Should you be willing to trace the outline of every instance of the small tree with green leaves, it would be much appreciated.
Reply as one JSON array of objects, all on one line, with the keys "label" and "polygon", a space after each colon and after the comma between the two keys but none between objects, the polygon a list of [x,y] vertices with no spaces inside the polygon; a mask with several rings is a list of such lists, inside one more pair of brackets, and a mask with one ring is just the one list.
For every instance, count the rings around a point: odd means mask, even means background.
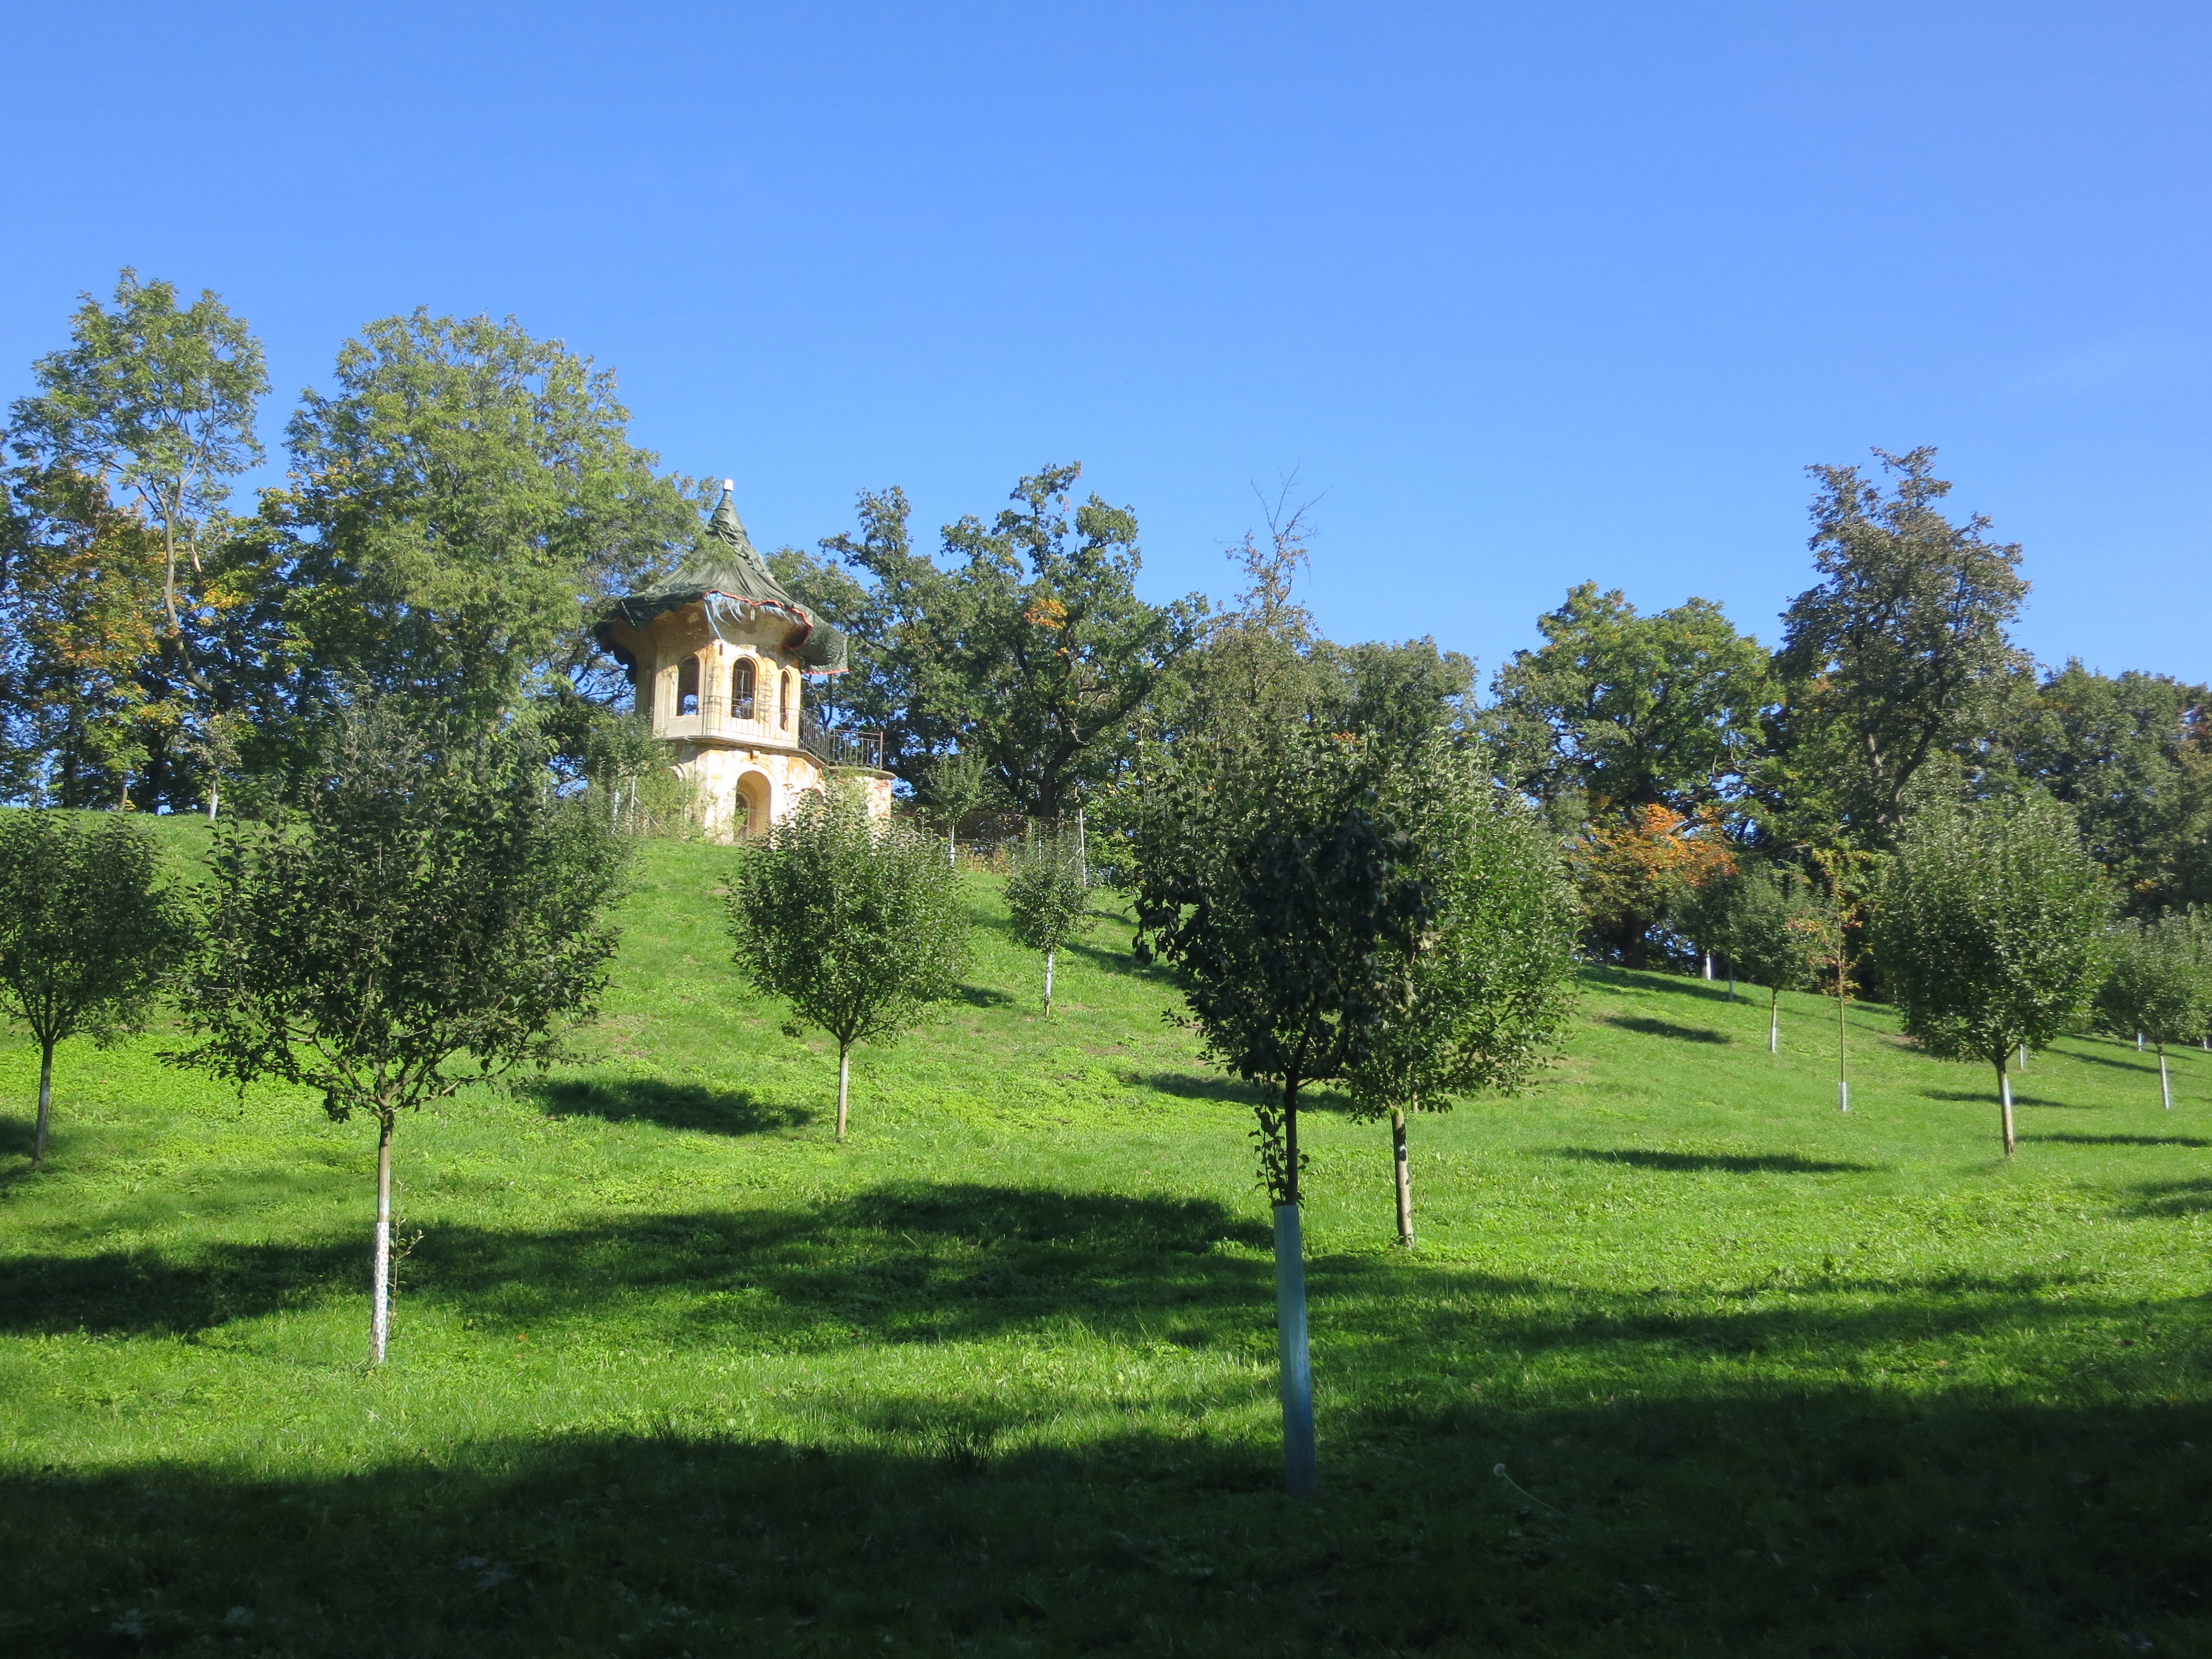
[{"label": "small tree with green leaves", "polygon": [[947,836],[947,863],[957,866],[957,842],[960,823],[992,794],[992,779],[981,756],[963,752],[938,756],[928,763],[923,793],[925,805],[945,826]]},{"label": "small tree with green leaves", "polygon": [[806,797],[763,846],[742,853],[729,895],[729,920],[738,961],[762,990],[788,1000],[797,1021],[820,1026],[839,1043],[836,1137],[842,1142],[848,1132],[850,1052],[859,1042],[890,1042],[953,993],[968,957],[968,929],[957,878],[929,842],[903,823],[875,820],[859,789],[841,788]]},{"label": "small tree with green leaves", "polygon": [[1161,775],[1134,837],[1139,959],[1168,964],[1209,1055],[1240,1078],[1269,1085],[1256,1129],[1261,1176],[1274,1208],[1279,1351],[1287,1487],[1297,1496],[1316,1488],[1299,1207],[1298,1106],[1302,1090],[1347,1073],[1388,1012],[1408,944],[1432,923],[1437,901],[1427,861],[1413,837],[1391,826],[1379,799],[1385,769],[1358,738],[1310,726],[1289,729],[1270,744],[1210,751],[1196,742]]},{"label": "small tree with green leaves", "polygon": [[1081,844],[1076,835],[1054,835],[1029,839],[1014,855],[1014,867],[1006,882],[1005,896],[1018,939],[1043,956],[1043,1015],[1051,1017],[1055,958],[1060,948],[1091,927],[1095,920],[1090,909],[1090,890]]},{"label": "small tree with green leaves", "polygon": [[1682,921],[1697,945],[1724,957],[1732,976],[1770,990],[1770,1054],[1778,1053],[1778,1000],[1780,991],[1811,988],[1815,982],[1815,962],[1823,930],[1820,899],[1800,872],[1767,865],[1717,878],[1692,890]]},{"label": "small tree with green leaves", "polygon": [[2141,1032],[2156,1046],[2163,1107],[2171,1109],[2172,1100],[2166,1045],[2198,1039],[2212,1019],[2212,943],[2197,915],[2170,913],[2154,921],[2124,921],[2112,933],[2110,968],[2097,998],[2098,1012],[2112,1030]]},{"label": "small tree with green leaves", "polygon": [[1518,1091],[1556,1047],[1570,1017],[1576,988],[1575,945],[1583,915],[1557,839],[1530,810],[1488,786],[1445,741],[1431,739],[1395,779],[1384,799],[1393,817],[1427,858],[1437,892],[1435,912],[1428,927],[1403,939],[1386,963],[1390,993],[1362,1053],[1346,1069],[1346,1082],[1359,1115],[1390,1120],[1400,1243],[1414,1243],[1407,1126],[1412,1113],[1449,1109],[1455,1096]]},{"label": "small tree with green leaves", "polygon": [[617,940],[604,915],[622,880],[623,847],[598,811],[551,795],[542,748],[510,732],[467,738],[374,712],[349,719],[325,775],[295,821],[229,823],[213,848],[205,945],[183,1002],[196,1042],[164,1057],[240,1084],[269,1078],[318,1091],[333,1120],[364,1112],[378,1124],[370,1359],[383,1363],[391,1328],[392,1145],[400,1116],[472,1084],[557,1057],[560,1028],[592,1015]]},{"label": "small tree with green leaves", "polygon": [[1988,1062],[1996,1073],[2005,1154],[2011,1157],[2016,1146],[2008,1066],[2021,1044],[2039,1048],[2084,1024],[2104,975],[2113,893],[2102,871],[2081,844],[2069,810],[2037,793],[2008,800],[1931,807],[1909,821],[1880,889],[1874,939],[1907,1036],[1937,1058]]},{"label": "small tree with green leaves", "polygon": [[150,832],[126,815],[84,816],[51,811],[0,811],[0,1007],[26,1024],[40,1048],[41,1062],[31,1167],[43,1169],[49,1143],[54,1053],[58,1045],[72,1036],[88,1036],[102,1047],[141,1028],[159,988],[185,953],[192,936],[189,912],[162,872],[162,855]]}]

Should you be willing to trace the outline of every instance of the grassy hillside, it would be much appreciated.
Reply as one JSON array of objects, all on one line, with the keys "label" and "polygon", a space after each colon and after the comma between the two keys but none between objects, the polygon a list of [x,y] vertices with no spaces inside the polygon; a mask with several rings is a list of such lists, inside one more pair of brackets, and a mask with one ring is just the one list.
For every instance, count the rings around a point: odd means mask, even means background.
[{"label": "grassy hillside", "polygon": [[0,1651],[395,1655],[1042,1652],[2008,1655],[2212,1651],[2212,1359],[2204,1297],[2212,1225],[2212,1054],[2179,1054],[2176,1111],[2131,1046],[2083,1039],[2034,1060],[2021,1086],[2022,1152],[2004,1162],[1987,1077],[1910,1054],[1880,1008],[1850,1012],[1854,1113],[1833,1111],[1833,1005],[1784,998],[1783,1055],[1765,1053],[1765,1007],[1696,981],[1593,971],[1568,1056],[1537,1091],[1415,1125],[1419,1249],[1393,1248],[1387,1133],[1318,1103],[1308,1216],[1323,1498],[1298,1506],[1279,1495],[1269,1255],[1243,1098],[1207,1071],[1113,918],[1063,968],[1061,1017],[1036,1017],[1036,961],[1012,944],[991,882],[972,881],[980,949],[963,999],[927,1030],[856,1061],[854,1142],[830,1141],[835,1054],[733,976],[715,895],[726,851],[658,844],[646,849],[614,991],[574,1066],[512,1094],[481,1093],[401,1127],[398,1165],[405,1258],[391,1365],[363,1369],[372,1132],[276,1089],[235,1095],[159,1063],[164,1037],[62,1053],[52,1168],[27,1172],[35,1054],[9,1037],[0,1071]]}]

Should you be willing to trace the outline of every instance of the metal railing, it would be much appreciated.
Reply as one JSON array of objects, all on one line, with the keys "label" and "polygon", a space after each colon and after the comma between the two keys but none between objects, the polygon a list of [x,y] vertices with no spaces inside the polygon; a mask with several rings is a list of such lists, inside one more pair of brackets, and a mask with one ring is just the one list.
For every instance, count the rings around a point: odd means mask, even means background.
[{"label": "metal railing", "polygon": [[830,766],[866,768],[879,770],[883,768],[884,734],[879,731],[861,731],[825,726],[809,712],[802,710],[799,740],[800,748]]}]

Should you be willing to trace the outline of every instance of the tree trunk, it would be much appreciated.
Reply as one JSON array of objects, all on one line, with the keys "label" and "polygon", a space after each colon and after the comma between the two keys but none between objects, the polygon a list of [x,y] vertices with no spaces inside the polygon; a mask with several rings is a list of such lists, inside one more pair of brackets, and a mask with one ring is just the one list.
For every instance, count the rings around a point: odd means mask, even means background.
[{"label": "tree trunk", "polygon": [[1047,1018],[1051,1016],[1055,951],[1053,948],[1048,947],[1044,958],[1043,1012]]},{"label": "tree trunk", "polygon": [[1732,1003],[1736,998],[1735,972],[1731,960],[1728,965],[1728,979],[1727,1000]]},{"label": "tree trunk", "polygon": [[378,1146],[376,1218],[373,1253],[373,1300],[370,1364],[381,1365],[386,1361],[390,1328],[391,1297],[391,1179],[393,1119],[389,1115],[380,1119]]},{"label": "tree trunk", "polygon": [[1838,1090],[1839,1112],[1848,1113],[1850,1109],[1847,1068],[1847,1028],[1845,1021],[1845,1009],[1840,971],[1838,997]]},{"label": "tree trunk", "polygon": [[48,1144],[51,1114],[52,1058],[54,1044],[50,1041],[41,1042],[41,1061],[32,1164],[33,1170],[43,1170]]},{"label": "tree trunk", "polygon": [[1778,1054],[1778,987],[1771,990],[1770,1020],[1770,1054]]},{"label": "tree trunk", "polygon": [[211,824],[216,821],[218,808],[219,782],[211,776],[209,786],[207,816],[208,820]]},{"label": "tree trunk", "polygon": [[1407,1135],[1407,1115],[1405,1108],[1393,1107],[1391,1115],[1394,1163],[1399,1241],[1402,1246],[1410,1248],[1414,1243]]},{"label": "tree trunk", "polygon": [[2014,1116],[2009,1076],[2001,1060],[1997,1066],[2000,1088],[2002,1136],[2004,1152],[2008,1159],[2015,1154],[2016,1144]]},{"label": "tree trunk", "polygon": [[2023,1041],[2018,1047],[2018,1055],[2017,1063],[2018,1068],[2023,1071],[2027,1068],[2028,1052]]},{"label": "tree trunk", "polygon": [[850,1042],[842,1042],[840,1049],[836,1131],[836,1139],[842,1144],[847,1136],[849,1085],[849,1063]]},{"label": "tree trunk", "polygon": [[2166,1051],[2162,1041],[2158,1045],[2162,1103],[2164,1109],[2170,1111],[2172,1108],[2170,1078]]},{"label": "tree trunk", "polygon": [[1293,1498],[1312,1497],[1317,1487],[1317,1476],[1300,1216],[1297,1203],[1277,1204],[1273,1210],[1278,1304],[1279,1380],[1283,1425],[1286,1490]]},{"label": "tree trunk", "polygon": [[1703,978],[1709,982],[1714,978],[1711,952],[1708,951],[1703,954]]}]

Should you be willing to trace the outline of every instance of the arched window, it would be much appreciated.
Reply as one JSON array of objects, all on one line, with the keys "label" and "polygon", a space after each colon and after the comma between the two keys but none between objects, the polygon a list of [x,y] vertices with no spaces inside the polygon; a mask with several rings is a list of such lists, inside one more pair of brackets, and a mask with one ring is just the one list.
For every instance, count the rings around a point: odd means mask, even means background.
[{"label": "arched window", "polygon": [[795,676],[787,670],[782,676],[782,691],[781,712],[781,725],[787,731],[792,726],[793,711],[796,703],[795,687]]},{"label": "arched window", "polygon": [[679,667],[677,699],[677,714],[680,715],[696,715],[699,711],[700,665],[696,655],[685,657]]},{"label": "arched window", "polygon": [[755,715],[756,669],[750,658],[741,656],[736,660],[732,672],[732,699],[731,712],[732,719],[750,720]]}]

